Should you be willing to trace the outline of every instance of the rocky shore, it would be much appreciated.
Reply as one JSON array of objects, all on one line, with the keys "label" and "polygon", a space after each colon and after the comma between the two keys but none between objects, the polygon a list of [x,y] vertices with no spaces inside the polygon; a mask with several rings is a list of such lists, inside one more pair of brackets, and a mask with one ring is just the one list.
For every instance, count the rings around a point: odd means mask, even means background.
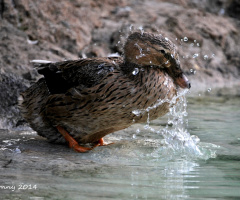
[{"label": "rocky shore", "polygon": [[224,87],[230,87],[239,84],[240,66],[240,19],[239,13],[240,3],[236,0],[224,0],[208,1],[172,0],[168,1],[162,0],[141,1],[133,0],[109,0],[97,1],[93,0],[87,1],[81,0],[54,2],[56,1],[0,0],[0,99],[0,128],[6,128],[17,127],[23,124],[17,108],[17,99],[20,93],[24,90],[33,82],[37,80],[39,76],[29,61],[36,59],[42,59],[56,61],[60,61],[68,59],[77,59],[83,57],[104,57],[114,53],[122,54],[122,46],[128,33],[137,29],[164,35],[173,41],[178,47],[182,66],[192,83],[191,95],[196,94],[200,91],[205,91],[209,88]]}]

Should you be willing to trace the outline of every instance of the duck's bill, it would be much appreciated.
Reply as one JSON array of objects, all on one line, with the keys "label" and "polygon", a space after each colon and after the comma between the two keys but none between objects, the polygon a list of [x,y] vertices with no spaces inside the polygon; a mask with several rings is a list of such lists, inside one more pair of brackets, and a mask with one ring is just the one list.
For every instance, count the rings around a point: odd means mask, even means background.
[{"label": "duck's bill", "polygon": [[176,78],[175,82],[176,80],[176,84],[180,86],[181,88],[185,89],[187,89],[185,88],[190,89],[191,85],[187,78],[183,73],[182,76],[181,76],[177,78]]}]

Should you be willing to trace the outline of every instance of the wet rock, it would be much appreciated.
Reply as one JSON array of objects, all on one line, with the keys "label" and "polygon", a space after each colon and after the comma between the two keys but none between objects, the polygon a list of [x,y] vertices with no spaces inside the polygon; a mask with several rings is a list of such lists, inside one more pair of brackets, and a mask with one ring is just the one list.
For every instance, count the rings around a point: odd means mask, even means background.
[{"label": "wet rock", "polygon": [[235,18],[239,20],[240,18],[240,2],[238,0],[234,0],[230,1],[230,0],[228,2],[229,5],[227,7],[227,12],[229,15],[230,16]]},{"label": "wet rock", "polygon": [[0,100],[1,98],[0,105],[0,129],[9,128],[14,128],[18,125],[23,125],[23,121],[24,122],[18,109],[18,98],[20,95],[20,93],[24,91],[28,86],[29,88],[29,82],[13,74],[4,73],[4,74],[0,73]]}]

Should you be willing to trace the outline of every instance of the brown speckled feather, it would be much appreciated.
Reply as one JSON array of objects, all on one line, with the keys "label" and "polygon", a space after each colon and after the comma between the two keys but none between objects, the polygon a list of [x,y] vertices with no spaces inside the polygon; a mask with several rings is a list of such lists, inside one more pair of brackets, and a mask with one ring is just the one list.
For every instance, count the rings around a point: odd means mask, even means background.
[{"label": "brown speckled feather", "polygon": [[[64,139],[55,127],[58,126],[64,127],[71,135],[75,139],[80,143],[91,143],[96,141],[108,134],[128,127],[134,123],[145,122],[149,114],[144,110],[157,104],[159,100],[166,99],[170,100],[176,95],[178,82],[181,87],[189,87],[187,81],[180,68],[180,63],[174,46],[169,40],[165,40],[161,35],[157,36],[150,34],[133,33],[128,39],[124,48],[125,51],[124,58],[119,57],[115,58],[92,58],[54,63],[43,64],[39,66],[39,73],[44,75],[45,78],[41,79],[27,90],[23,95],[24,100],[21,107],[23,115],[30,124],[33,129],[43,136],[54,142],[64,142]],[[169,109],[169,103],[166,102],[149,111],[150,120],[155,119],[167,113]],[[141,110],[140,115],[134,112]]]}]

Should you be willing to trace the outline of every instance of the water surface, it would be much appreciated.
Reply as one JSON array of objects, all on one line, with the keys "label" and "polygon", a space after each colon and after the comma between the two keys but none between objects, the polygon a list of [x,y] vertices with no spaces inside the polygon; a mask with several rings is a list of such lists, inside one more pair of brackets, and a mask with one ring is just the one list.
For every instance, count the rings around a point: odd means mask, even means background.
[{"label": "water surface", "polygon": [[[29,131],[13,131],[1,130],[3,137],[1,144],[1,157],[5,159],[1,161],[1,172],[0,186],[16,186],[16,189],[1,189],[1,199],[98,199],[240,199],[240,107],[239,97],[215,97],[211,96],[192,98],[188,97],[186,101],[182,102],[182,107],[172,111],[172,113],[162,118],[149,123],[134,126],[109,136],[106,141],[116,142],[111,145],[97,148],[87,154],[78,154],[60,145],[53,145]],[[24,190],[16,190],[21,184],[29,186]],[[173,114],[179,111],[181,120],[174,118]]]}]

